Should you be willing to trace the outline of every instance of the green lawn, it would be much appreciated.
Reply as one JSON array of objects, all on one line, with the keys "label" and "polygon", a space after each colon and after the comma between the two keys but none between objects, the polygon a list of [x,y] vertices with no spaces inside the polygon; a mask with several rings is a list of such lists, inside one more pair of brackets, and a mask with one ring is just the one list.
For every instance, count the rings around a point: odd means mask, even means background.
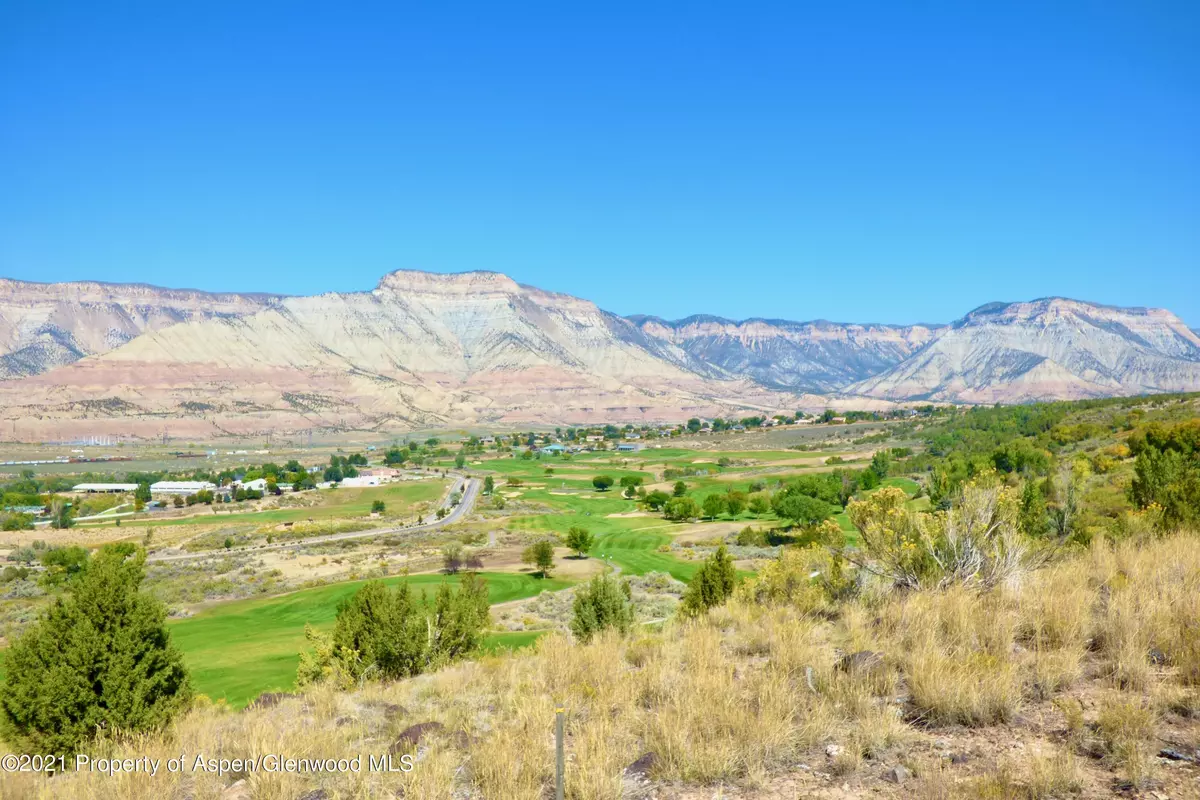
[{"label": "green lawn", "polygon": [[[363,582],[345,582],[266,599],[256,599],[223,603],[192,618],[169,623],[172,639],[185,655],[196,690],[214,699],[221,699],[240,707],[264,691],[290,689],[294,679],[300,652],[307,648],[303,626],[308,623],[321,630],[332,627],[339,602],[357,590]],[[489,584],[489,598],[493,604],[534,596],[542,591],[566,588],[569,582],[511,573],[483,573]],[[442,581],[457,582],[457,578],[437,575],[409,576],[410,587],[432,594]],[[491,649],[519,646],[530,643],[507,633],[490,638]],[[397,576],[386,581],[392,585],[404,579]]]},{"label": "green lawn", "polygon": [[535,630],[531,631],[517,631],[497,633],[487,636],[482,643],[482,649],[486,652],[494,654],[506,651],[520,650],[531,646],[542,636],[549,632],[545,630]]}]

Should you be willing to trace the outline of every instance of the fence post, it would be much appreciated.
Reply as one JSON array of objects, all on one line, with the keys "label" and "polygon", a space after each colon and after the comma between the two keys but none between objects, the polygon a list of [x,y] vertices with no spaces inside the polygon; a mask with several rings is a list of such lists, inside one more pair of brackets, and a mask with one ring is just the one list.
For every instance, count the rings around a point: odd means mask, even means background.
[{"label": "fence post", "polygon": [[564,718],[565,710],[564,706],[557,706],[556,712],[556,800],[563,800],[564,796]]}]

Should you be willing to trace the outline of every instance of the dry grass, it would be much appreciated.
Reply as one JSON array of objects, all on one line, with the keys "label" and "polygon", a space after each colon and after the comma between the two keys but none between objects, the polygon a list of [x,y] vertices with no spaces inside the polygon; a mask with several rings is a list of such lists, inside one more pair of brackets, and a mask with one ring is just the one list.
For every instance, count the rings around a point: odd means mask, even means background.
[{"label": "dry grass", "polygon": [[[1197,708],[1200,548],[1191,536],[1143,544],[1104,546],[1035,572],[1024,585],[983,592],[958,589],[900,594],[866,592],[860,599],[808,615],[792,608],[736,602],[702,617],[628,640],[606,635],[582,647],[555,633],[542,638],[533,652],[470,662],[404,682],[343,693],[320,687],[271,707],[236,713],[222,706],[196,707],[163,735],[97,745],[96,755],[176,757],[181,753],[237,758],[269,753],[322,758],[386,754],[399,733],[415,723],[438,721],[445,729],[419,742],[413,773],[250,774],[245,776],[254,798],[296,798],[318,787],[337,797],[473,797],[511,799],[544,797],[553,780],[555,706],[567,706],[568,797],[586,800],[615,800],[628,794],[623,769],[645,752],[656,754],[651,779],[689,784],[738,784],[749,792],[806,760],[842,780],[878,782],[885,765],[909,763],[917,778],[904,788],[880,783],[881,791],[916,797],[1069,797],[1099,773],[1141,784],[1154,772],[1155,738],[1162,716]],[[104,777],[71,773],[49,780],[29,773],[5,776],[0,798],[216,798],[239,776],[187,773]],[[1061,726],[1038,752],[964,775],[929,754],[928,741],[946,726],[998,726],[1031,711],[1053,716]],[[882,664],[857,672],[838,669],[840,656],[862,649],[882,654]]]},{"label": "dry grass", "polygon": [[1114,692],[1103,697],[1096,726],[1107,757],[1125,778],[1134,785],[1142,784],[1150,775],[1153,767],[1152,759],[1154,754],[1153,745],[1156,728],[1157,716],[1150,702],[1124,693]]}]

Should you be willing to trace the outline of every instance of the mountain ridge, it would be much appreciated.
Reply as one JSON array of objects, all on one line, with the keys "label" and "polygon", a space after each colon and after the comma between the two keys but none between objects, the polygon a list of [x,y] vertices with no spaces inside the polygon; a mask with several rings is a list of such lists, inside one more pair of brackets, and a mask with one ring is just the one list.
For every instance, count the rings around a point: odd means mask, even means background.
[{"label": "mountain ridge", "polygon": [[37,283],[0,279],[0,414],[4,419],[47,420],[39,429],[77,428],[95,419],[178,426],[191,429],[428,426],[479,421],[493,423],[641,420],[783,411],[826,406],[884,408],[896,402],[1015,402],[1200,388],[1200,337],[1168,310],[1109,306],[1059,297],[983,304],[951,323],[910,325],[750,318],[738,321],[703,313],[672,321],[645,314],[618,316],[588,300],[519,283],[500,272],[433,273],[396,269],[369,290],[302,295],[197,291],[104,282]]}]

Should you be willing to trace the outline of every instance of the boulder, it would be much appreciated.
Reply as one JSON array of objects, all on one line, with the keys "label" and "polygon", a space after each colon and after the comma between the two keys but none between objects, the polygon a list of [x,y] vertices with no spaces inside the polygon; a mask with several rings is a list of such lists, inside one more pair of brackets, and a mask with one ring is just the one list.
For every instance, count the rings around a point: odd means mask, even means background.
[{"label": "boulder", "polygon": [[857,674],[863,674],[883,669],[885,665],[885,659],[883,654],[867,650],[863,650],[845,655],[838,661],[836,666],[838,670],[852,675]]},{"label": "boulder", "polygon": [[401,732],[389,749],[390,754],[409,752],[417,746],[423,738],[430,735],[445,732],[445,727],[442,723],[435,721],[430,721],[412,725]]}]

